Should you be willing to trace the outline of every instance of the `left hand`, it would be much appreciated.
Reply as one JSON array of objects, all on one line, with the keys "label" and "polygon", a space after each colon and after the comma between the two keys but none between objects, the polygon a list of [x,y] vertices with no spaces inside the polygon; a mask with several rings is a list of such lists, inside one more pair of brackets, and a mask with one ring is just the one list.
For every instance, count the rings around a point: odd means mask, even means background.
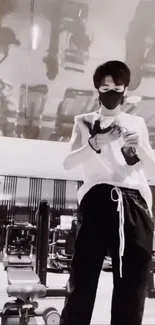
[{"label": "left hand", "polygon": [[125,147],[133,147],[137,149],[139,145],[139,137],[138,133],[134,132],[130,133],[132,132],[127,132],[123,134],[122,135],[123,139],[125,143]]}]

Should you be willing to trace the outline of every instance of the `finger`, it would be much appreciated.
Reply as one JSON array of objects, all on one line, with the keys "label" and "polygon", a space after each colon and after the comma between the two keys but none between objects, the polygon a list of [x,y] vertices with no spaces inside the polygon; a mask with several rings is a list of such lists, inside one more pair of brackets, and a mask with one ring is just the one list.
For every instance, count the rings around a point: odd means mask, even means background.
[{"label": "finger", "polygon": [[139,142],[139,138],[136,138],[132,139],[134,138],[130,139],[132,138],[127,138],[126,140],[125,138],[125,143],[130,142]]},{"label": "finger", "polygon": [[138,142],[127,142],[126,141],[125,146],[131,147],[134,146],[132,147],[138,146]]},{"label": "finger", "polygon": [[128,137],[124,137],[124,139],[126,142],[129,141],[138,141],[139,139],[139,137],[137,136],[130,136]]},{"label": "finger", "polygon": [[126,133],[125,132],[124,137],[130,138],[131,136],[131,138],[138,137],[140,136],[136,133]]},{"label": "finger", "polygon": [[136,134],[137,135],[134,134],[132,135],[126,135],[126,139],[127,138],[135,139],[133,138],[138,138],[140,137]]},{"label": "finger", "polygon": [[124,138],[125,142],[134,141],[132,142],[136,141],[139,141],[139,137],[126,137],[128,138]]},{"label": "finger", "polygon": [[138,148],[138,145],[134,144],[126,144],[125,147],[128,148]]},{"label": "finger", "polygon": [[138,133],[126,131],[125,134],[128,136],[137,134]]}]

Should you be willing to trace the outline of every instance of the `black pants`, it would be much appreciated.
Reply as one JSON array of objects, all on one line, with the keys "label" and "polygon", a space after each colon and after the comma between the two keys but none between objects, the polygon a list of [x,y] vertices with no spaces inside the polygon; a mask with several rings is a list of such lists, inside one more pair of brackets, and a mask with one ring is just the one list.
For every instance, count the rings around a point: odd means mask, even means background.
[{"label": "black pants", "polygon": [[98,281],[104,258],[109,247],[112,255],[113,275],[113,282],[114,286],[113,291],[111,315],[111,325],[141,325],[142,321],[148,280],[148,273],[150,265],[152,250],[154,225],[149,213],[148,208],[146,203],[138,191],[126,189],[122,188],[125,218],[125,224],[124,228],[125,234],[125,251],[123,259],[123,277],[120,279],[119,264],[119,216],[117,210],[117,202],[113,202],[111,198],[111,192],[112,186],[101,184],[93,187],[84,197],[80,206],[80,216],[79,229],[75,244],[75,250],[72,262],[71,272],[67,286],[68,293],[62,313],[60,323],[62,325],[89,325],[91,320],[97,289]]}]

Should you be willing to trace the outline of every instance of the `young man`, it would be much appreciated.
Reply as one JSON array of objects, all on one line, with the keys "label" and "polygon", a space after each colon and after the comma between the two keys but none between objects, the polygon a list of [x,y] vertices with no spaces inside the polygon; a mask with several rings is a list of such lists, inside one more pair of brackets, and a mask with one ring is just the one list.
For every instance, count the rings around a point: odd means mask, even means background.
[{"label": "young man", "polygon": [[78,198],[80,205],[80,225],[75,244],[75,248],[70,275],[67,287],[68,293],[60,321],[60,325],[90,325],[99,277],[103,262],[108,248],[111,252],[113,269],[113,290],[111,314],[111,325],[141,325],[143,315],[147,286],[148,274],[152,251],[153,231],[154,227],[151,214],[152,202],[152,197],[146,176],[148,171],[155,175],[155,157],[149,142],[149,135],[143,118],[121,112],[121,107],[130,79],[130,71],[126,65],[119,61],[110,61],[96,68],[94,76],[94,86],[98,90],[100,107],[98,111],[92,113],[76,116],[71,139],[71,151],[64,161],[64,167],[68,170],[81,164],[84,184],[78,192]]}]

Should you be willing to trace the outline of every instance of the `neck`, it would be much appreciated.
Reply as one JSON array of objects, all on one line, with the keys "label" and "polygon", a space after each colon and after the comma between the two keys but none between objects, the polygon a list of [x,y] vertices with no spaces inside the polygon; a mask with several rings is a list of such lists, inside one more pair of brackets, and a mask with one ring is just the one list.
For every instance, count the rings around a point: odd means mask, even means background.
[{"label": "neck", "polygon": [[108,109],[101,104],[99,111],[101,115],[106,116],[115,116],[119,114],[120,114],[121,110],[121,105],[118,105],[115,109],[111,110]]}]

